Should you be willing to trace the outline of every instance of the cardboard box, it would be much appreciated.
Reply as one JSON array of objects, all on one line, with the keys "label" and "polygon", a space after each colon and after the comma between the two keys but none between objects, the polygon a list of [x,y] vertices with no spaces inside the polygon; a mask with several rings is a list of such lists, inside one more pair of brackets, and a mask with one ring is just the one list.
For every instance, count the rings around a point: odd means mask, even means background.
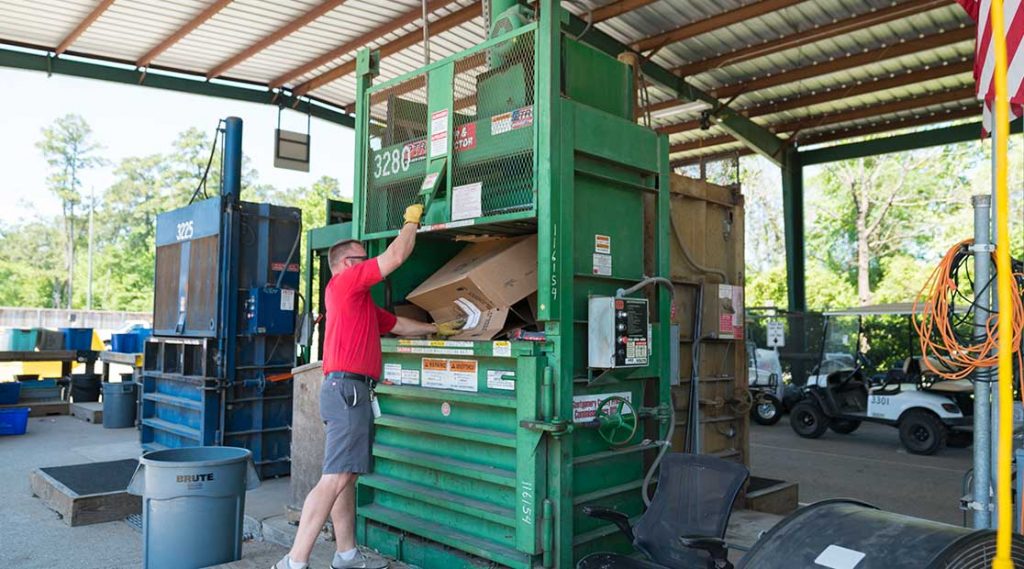
[{"label": "cardboard box", "polygon": [[429,322],[430,318],[429,313],[419,307],[412,304],[398,304],[393,307],[393,312],[396,316],[408,318],[420,322]]},{"label": "cardboard box", "polygon": [[426,310],[436,323],[465,318],[467,322],[464,332],[453,338],[464,340],[489,340],[503,331],[511,306],[537,291],[537,236],[517,237],[470,244],[408,295],[406,300]]}]

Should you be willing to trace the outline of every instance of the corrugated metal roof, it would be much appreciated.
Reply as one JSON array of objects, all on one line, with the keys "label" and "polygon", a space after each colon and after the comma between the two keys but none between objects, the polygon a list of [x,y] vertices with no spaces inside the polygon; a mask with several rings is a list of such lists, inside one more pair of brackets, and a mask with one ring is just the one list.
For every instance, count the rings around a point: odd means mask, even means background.
[{"label": "corrugated metal roof", "polygon": [[[909,43],[973,25],[953,0],[943,3],[927,0],[656,0],[596,23],[595,27],[628,45],[690,24],[725,21],[644,54],[668,69],[687,67],[689,83],[706,91],[736,92],[728,104],[769,128],[799,123],[816,127],[800,129],[800,137],[870,125],[898,124],[902,118],[971,102],[933,99],[974,84],[964,63],[973,59],[973,42],[966,38],[894,56]],[[322,0],[115,0],[66,48],[69,54],[134,63],[179,32],[182,38],[154,56],[151,67],[206,76],[210,71],[326,2]],[[325,0],[330,3],[322,14],[236,63],[222,77],[274,88],[280,78],[286,91],[353,62],[357,46],[351,43],[370,34],[376,38],[364,43],[378,49],[409,35],[409,45],[382,58],[381,81],[415,70],[423,64],[418,0]],[[101,0],[0,0],[0,42],[55,51],[98,6]],[[718,143],[674,153],[674,160],[733,151],[739,146],[715,125],[704,131],[695,124],[702,108],[694,105],[666,109],[674,95],[659,85],[649,87],[649,100],[662,106],[652,119],[657,128],[685,123],[691,129],[671,134],[672,144],[695,146],[700,140]],[[474,18],[431,36],[431,56],[435,60],[474,46],[485,38],[485,25],[477,12]],[[308,91],[309,95],[343,108],[355,99],[355,78],[350,72]],[[460,10],[480,10],[475,0],[431,0],[429,21],[433,23]],[[862,88],[875,81],[944,66],[951,70],[918,82],[902,82],[880,90]],[[621,0],[576,0],[563,4],[583,19],[593,10],[621,4]],[[753,89],[764,79],[799,68],[835,69]],[[879,109],[847,123],[829,122],[845,113]],[[847,57],[870,53],[858,67],[841,64]],[[909,99],[930,103],[920,111],[907,107]],[[822,33],[844,22],[853,23],[838,33]],[[865,18],[874,18],[876,25],[855,25]],[[198,18],[213,6],[220,7],[206,19]],[[734,10],[744,10],[748,17],[731,17]],[[778,9],[757,11],[757,3]],[[799,41],[810,33],[826,36]],[[814,96],[810,104],[792,104]],[[715,65],[701,66],[706,59]]]}]

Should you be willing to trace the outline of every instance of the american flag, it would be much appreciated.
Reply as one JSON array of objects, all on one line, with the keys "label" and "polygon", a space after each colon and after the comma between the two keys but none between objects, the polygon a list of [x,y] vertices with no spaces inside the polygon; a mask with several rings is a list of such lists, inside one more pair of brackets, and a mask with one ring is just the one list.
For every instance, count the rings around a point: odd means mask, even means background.
[{"label": "american flag", "polygon": [[[956,0],[977,24],[974,69],[974,75],[978,99],[984,101],[983,114],[983,137],[988,135],[993,129],[995,96],[993,76],[995,61],[990,17],[992,0]],[[1004,21],[1007,44],[1008,73],[1007,80],[1011,106],[1010,111],[1011,121],[1024,114],[1024,46],[1021,41],[1024,37],[1024,0],[1004,0]]]}]

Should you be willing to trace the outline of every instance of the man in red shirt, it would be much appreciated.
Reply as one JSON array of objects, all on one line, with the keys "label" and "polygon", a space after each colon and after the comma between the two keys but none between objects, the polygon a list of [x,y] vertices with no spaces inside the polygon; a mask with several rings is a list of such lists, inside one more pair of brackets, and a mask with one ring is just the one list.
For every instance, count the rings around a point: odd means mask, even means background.
[{"label": "man in red shirt", "polygon": [[381,569],[387,566],[387,560],[365,557],[356,547],[354,535],[355,495],[354,488],[357,475],[370,472],[373,433],[372,384],[380,375],[382,364],[380,336],[389,333],[401,336],[455,335],[463,324],[459,322],[431,324],[396,316],[376,306],[369,291],[405,262],[412,253],[423,207],[417,204],[406,208],[403,226],[398,236],[381,256],[369,259],[362,244],[355,240],[342,241],[331,248],[327,257],[333,275],[325,290],[326,326],[322,358],[325,377],[320,396],[320,413],[325,425],[326,442],[322,477],[305,500],[295,541],[288,555],[275,565],[275,569],[305,569],[317,536],[329,514],[335,527],[337,551],[332,563],[334,569]]}]

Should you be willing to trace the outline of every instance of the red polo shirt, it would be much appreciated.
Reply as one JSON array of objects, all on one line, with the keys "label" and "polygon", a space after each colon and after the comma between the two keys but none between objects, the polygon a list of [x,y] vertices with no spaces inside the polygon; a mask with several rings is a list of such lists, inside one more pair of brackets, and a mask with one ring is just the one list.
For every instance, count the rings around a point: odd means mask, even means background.
[{"label": "red polo shirt", "polygon": [[327,286],[325,295],[326,317],[325,335],[323,349],[323,373],[347,372],[379,378],[382,367],[380,336],[391,331],[398,320],[394,315],[376,306],[370,295],[370,288],[383,280],[377,258],[372,258],[347,269],[331,278]]}]

